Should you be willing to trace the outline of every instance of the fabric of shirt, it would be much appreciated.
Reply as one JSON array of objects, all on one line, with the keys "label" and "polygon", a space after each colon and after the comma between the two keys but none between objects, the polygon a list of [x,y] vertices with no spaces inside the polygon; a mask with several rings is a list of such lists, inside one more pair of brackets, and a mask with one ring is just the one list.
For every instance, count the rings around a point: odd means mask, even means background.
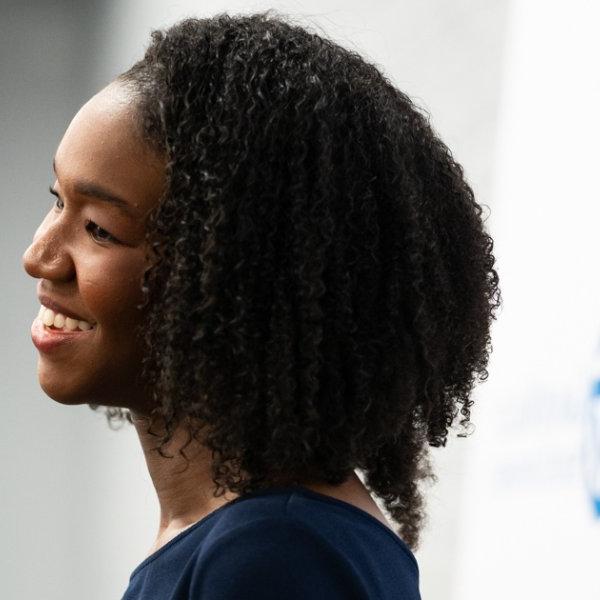
[{"label": "fabric of shirt", "polygon": [[420,600],[418,564],[409,547],[388,527],[366,512],[346,502],[298,486],[265,490],[238,497],[217,509],[179,534],[133,569],[123,600],[326,600]]}]

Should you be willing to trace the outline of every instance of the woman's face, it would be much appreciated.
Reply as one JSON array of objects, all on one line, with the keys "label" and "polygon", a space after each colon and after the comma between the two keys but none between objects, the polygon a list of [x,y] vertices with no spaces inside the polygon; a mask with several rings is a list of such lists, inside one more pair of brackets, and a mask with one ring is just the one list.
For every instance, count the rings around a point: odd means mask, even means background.
[{"label": "woman's face", "polygon": [[[37,317],[32,326],[32,337],[39,346],[38,377],[41,386],[48,396],[64,404],[88,403],[139,409],[145,405],[146,396],[136,377],[140,372],[142,355],[141,346],[134,333],[143,318],[143,311],[135,307],[143,298],[140,287],[144,270],[149,263],[144,238],[144,217],[158,202],[165,183],[164,162],[141,141],[134,123],[132,96],[122,84],[112,83],[84,105],[71,122],[55,154],[55,179],[52,186],[58,197],[49,197],[50,210],[35,233],[32,242],[23,255],[23,267],[31,276],[39,279],[37,293],[61,305],[65,310],[93,324],[93,328],[87,331],[51,333]],[[38,342],[43,338],[62,342],[47,348]],[[110,197],[118,198],[127,203],[122,207],[106,199]]]}]

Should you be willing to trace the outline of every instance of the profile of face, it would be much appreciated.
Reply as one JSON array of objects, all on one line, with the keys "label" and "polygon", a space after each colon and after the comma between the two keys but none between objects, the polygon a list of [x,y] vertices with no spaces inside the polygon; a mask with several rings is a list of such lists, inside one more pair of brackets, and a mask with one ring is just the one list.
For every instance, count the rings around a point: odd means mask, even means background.
[{"label": "profile of face", "polygon": [[[145,219],[149,211],[157,205],[165,184],[165,162],[142,141],[136,127],[133,95],[123,84],[114,81],[88,101],[71,121],[57,149],[54,160],[55,178],[52,188],[57,197],[34,235],[32,243],[22,255],[23,265],[28,274],[38,279],[37,296],[51,299],[71,314],[93,324],[88,331],[53,331],[36,318],[32,326],[32,339],[41,335],[47,340],[54,336],[50,346],[38,347],[38,382],[48,396],[63,404],[88,403],[137,409],[146,405],[146,396],[138,381],[143,356],[140,341],[134,334],[144,318],[143,310],[136,306],[142,302],[141,281],[149,260],[145,236]],[[121,206],[110,198],[122,200]]]}]

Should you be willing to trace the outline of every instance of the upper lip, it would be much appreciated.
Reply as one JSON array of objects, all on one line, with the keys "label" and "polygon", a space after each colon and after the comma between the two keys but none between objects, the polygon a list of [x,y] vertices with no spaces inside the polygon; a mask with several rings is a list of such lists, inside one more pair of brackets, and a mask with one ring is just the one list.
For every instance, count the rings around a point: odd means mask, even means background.
[{"label": "upper lip", "polygon": [[86,321],[92,325],[96,323],[92,320],[88,319],[78,315],[74,312],[70,310],[65,307],[44,294],[38,294],[38,298],[40,303],[44,306],[58,313],[60,313],[67,317],[78,320],[82,320]]}]

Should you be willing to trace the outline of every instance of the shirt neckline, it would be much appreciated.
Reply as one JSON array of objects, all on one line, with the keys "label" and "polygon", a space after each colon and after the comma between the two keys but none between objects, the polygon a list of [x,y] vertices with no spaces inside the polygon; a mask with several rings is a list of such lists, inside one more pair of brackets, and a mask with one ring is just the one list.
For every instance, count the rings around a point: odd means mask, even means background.
[{"label": "shirt neckline", "polygon": [[286,492],[293,492],[344,508],[367,519],[383,531],[401,546],[404,551],[415,564],[418,568],[416,558],[408,545],[399,535],[368,512],[348,502],[310,489],[305,487],[296,485],[296,486],[275,487],[250,493],[239,499],[247,498],[262,495],[269,495]]},{"label": "shirt neckline", "polygon": [[413,562],[417,564],[414,555],[404,540],[373,516],[364,510],[343,500],[323,494],[299,485],[290,485],[258,490],[235,498],[222,505],[182,531],[142,561],[132,572],[130,576],[130,583],[136,574],[155,560],[172,546],[213,517],[229,506],[251,498],[284,493],[295,493],[309,497],[328,503],[342,507],[366,518],[396,541]]},{"label": "shirt neckline", "polygon": [[133,571],[130,576],[130,581],[134,578],[137,573],[160,556],[164,552],[180,540],[221,511],[227,507],[250,496],[248,494],[243,496],[239,496],[217,508],[186,528],[175,536],[165,544],[144,559]]}]

